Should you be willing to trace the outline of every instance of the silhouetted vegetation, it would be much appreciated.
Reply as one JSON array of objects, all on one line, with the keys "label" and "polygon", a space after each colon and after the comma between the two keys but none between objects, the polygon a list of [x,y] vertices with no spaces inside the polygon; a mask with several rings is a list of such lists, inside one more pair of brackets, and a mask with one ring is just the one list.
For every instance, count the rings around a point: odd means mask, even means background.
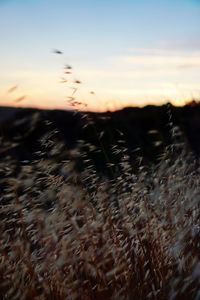
[{"label": "silhouetted vegetation", "polygon": [[22,300],[45,299],[153,299],[166,300],[199,299],[200,282],[199,231],[200,218],[199,201],[200,188],[199,149],[199,105],[192,107],[175,108],[168,104],[161,107],[129,108],[112,113],[79,113],[30,109],[1,108],[0,120],[1,124],[0,181],[1,194],[0,199],[0,298]]}]

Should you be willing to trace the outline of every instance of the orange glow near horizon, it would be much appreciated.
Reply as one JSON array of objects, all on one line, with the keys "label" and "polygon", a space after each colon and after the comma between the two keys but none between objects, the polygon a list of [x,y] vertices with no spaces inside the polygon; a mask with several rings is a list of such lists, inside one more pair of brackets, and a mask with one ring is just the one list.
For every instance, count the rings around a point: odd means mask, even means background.
[{"label": "orange glow near horizon", "polygon": [[[105,92],[99,96],[95,94],[91,95],[88,92],[88,95],[86,94],[77,95],[76,101],[81,103],[74,106],[69,105],[68,101],[66,96],[59,95],[58,99],[56,101],[51,98],[50,95],[40,99],[35,100],[33,94],[27,93],[27,95],[23,100],[23,93],[18,93],[15,97],[10,95],[8,101],[1,101],[1,106],[23,107],[27,108],[50,109],[76,110],[85,111],[103,112],[110,111],[114,111],[122,109],[126,107],[142,107],[148,105],[162,105],[170,101],[174,106],[183,106],[187,103],[191,101],[195,98],[190,92],[184,94],[179,94],[178,90],[173,96],[172,92],[167,98],[167,93],[163,94],[156,94],[156,90],[153,94],[146,92],[149,96],[142,94],[143,90],[140,91],[137,91],[136,95],[132,95],[125,91],[119,91],[120,97],[114,94],[118,94],[113,90],[113,96],[107,96],[112,93],[109,91],[108,95],[105,95]],[[45,98],[51,100],[49,101],[45,101]],[[122,97],[123,93],[125,95]]]},{"label": "orange glow near horizon", "polygon": [[[0,77],[3,81],[0,91],[0,105],[6,106],[23,107],[32,107],[48,109],[63,109],[67,110],[72,109],[101,112],[118,110],[128,106],[135,106],[142,107],[149,104],[154,105],[160,105],[169,102],[176,106],[182,106],[191,101],[200,97],[200,83],[196,80],[200,65],[200,53],[195,53],[191,59],[188,55],[177,56],[171,57],[171,52],[168,57],[161,57],[156,61],[154,54],[146,56],[140,55],[139,56],[131,55],[107,58],[114,65],[108,70],[103,68],[83,69],[79,67],[76,71],[68,65],[61,71],[57,68],[47,71],[28,70],[14,71],[0,73]],[[70,98],[74,106],[69,105]]]},{"label": "orange glow near horizon", "polygon": [[9,93],[8,90],[13,87],[10,86],[0,90],[1,99],[5,99],[0,104],[2,106],[24,107],[28,107],[44,109],[56,109],[73,110],[101,112],[118,110],[126,107],[133,106],[142,107],[149,104],[156,105],[162,105],[170,101],[175,106],[182,106],[191,101],[199,98],[199,92],[196,86],[189,85],[187,89],[179,88],[175,86],[166,85],[165,89],[163,88],[152,88],[124,89],[120,88],[112,89],[99,89],[96,91],[91,93],[89,89],[80,86],[74,95],[75,106],[71,106],[69,103],[69,99],[73,90],[70,88],[64,89],[60,84],[50,84],[52,90],[48,92],[44,89],[39,89],[24,90],[17,87],[13,92]]}]

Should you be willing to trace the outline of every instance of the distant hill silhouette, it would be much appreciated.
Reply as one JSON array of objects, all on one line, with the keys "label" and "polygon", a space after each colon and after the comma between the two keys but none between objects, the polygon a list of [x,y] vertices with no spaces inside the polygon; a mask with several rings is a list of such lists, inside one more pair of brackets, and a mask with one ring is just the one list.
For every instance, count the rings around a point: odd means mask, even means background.
[{"label": "distant hill silhouette", "polygon": [[[134,149],[141,147],[140,154],[146,162],[155,162],[165,146],[172,142],[170,130],[171,126],[179,126],[183,134],[182,138],[189,150],[190,148],[198,157],[200,154],[200,105],[192,103],[183,107],[175,107],[171,105],[155,106],[147,106],[143,108],[129,107],[115,112],[99,113],[75,113],[71,111],[57,110],[45,110],[25,108],[0,107],[0,128],[2,143],[10,142],[15,145],[12,147],[2,147],[0,154],[1,158],[9,155],[18,160],[22,160],[27,159],[32,160],[35,156],[34,152],[41,149],[39,140],[50,131],[57,129],[56,143],[63,142],[67,145],[63,149],[61,154],[62,159],[70,149],[77,148],[78,140],[83,140],[85,145],[85,151],[87,151],[87,143],[94,145],[106,152],[107,158],[110,162],[116,162],[116,158],[111,149],[112,146],[116,144],[120,147],[121,143],[126,142],[123,145],[129,153],[133,153]],[[97,169],[101,169],[106,161],[105,156],[100,152],[94,154],[90,154],[96,165]],[[154,147],[157,141],[158,147]]]}]

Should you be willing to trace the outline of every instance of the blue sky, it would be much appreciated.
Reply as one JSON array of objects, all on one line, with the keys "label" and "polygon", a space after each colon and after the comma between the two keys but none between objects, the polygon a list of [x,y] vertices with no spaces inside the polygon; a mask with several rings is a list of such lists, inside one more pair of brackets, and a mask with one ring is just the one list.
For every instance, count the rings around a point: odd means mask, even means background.
[{"label": "blue sky", "polygon": [[[172,100],[174,104],[181,105],[193,97],[198,97],[200,86],[199,78],[200,64],[200,1],[196,0],[153,1],[103,0],[95,1],[33,0],[0,0],[0,35],[1,39],[0,60],[0,105],[13,105],[69,108],[67,98],[72,93],[75,79],[83,81],[76,93],[76,98],[88,105],[88,109],[95,110],[116,109],[128,105],[144,105],[148,103],[157,104]],[[59,84],[60,79],[63,75],[63,66],[67,63],[73,66],[73,74],[64,77],[68,80],[67,84]],[[58,49],[63,51],[63,55],[53,54],[52,49]],[[17,84],[16,90],[12,93],[7,93],[8,89]],[[27,96],[21,101],[17,101],[22,95]],[[96,92],[90,95],[91,90]]]}]

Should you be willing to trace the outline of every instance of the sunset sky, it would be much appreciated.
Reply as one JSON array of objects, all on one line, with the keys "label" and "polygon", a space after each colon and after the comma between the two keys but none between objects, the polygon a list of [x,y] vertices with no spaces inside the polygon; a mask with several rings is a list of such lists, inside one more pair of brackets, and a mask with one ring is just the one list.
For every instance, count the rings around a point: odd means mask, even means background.
[{"label": "sunset sky", "polygon": [[[170,101],[176,105],[182,105],[193,98],[200,99],[200,0],[170,0],[162,1],[142,0],[138,1],[130,0],[78,0],[74,1],[62,0],[0,0],[0,105],[30,106],[69,109],[69,96],[76,96],[76,101],[84,103],[77,108],[99,111],[120,109],[125,106],[142,106],[148,104],[162,104]],[[72,66],[72,70],[63,69],[66,64]],[[63,54],[55,54],[55,49],[61,50]],[[77,80],[81,80],[81,85],[73,82]],[[63,74],[67,71],[72,71],[72,74]],[[68,81],[62,83],[63,77]]]}]

